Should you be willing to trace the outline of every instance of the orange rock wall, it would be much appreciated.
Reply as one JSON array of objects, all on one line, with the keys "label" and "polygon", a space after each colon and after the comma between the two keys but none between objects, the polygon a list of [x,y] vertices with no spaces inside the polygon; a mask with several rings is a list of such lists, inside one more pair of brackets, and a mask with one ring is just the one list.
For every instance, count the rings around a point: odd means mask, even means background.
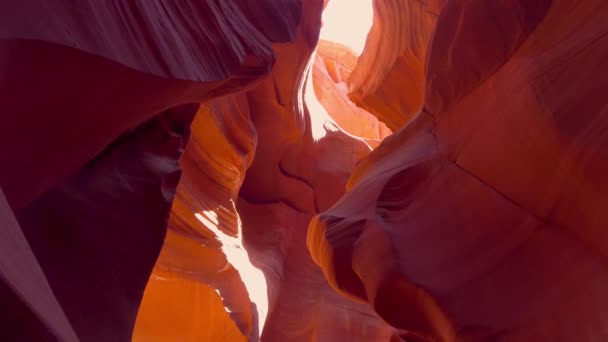
[{"label": "orange rock wall", "polygon": [[374,21],[364,50],[349,80],[349,96],[359,106],[375,115],[394,132],[410,121],[422,106],[425,94],[425,82],[427,54],[437,20],[446,0],[421,1],[417,0],[373,0]]},{"label": "orange rock wall", "polygon": [[607,340],[606,208],[608,203],[604,89],[608,89],[606,25],[608,6],[602,0],[433,0],[374,0],[374,23],[361,57],[337,42],[319,41],[322,11],[328,0],[161,1],[125,2],[24,0],[0,3],[0,102],[5,113],[0,115],[0,302],[0,341],[105,341],[602,341]]},{"label": "orange rock wall", "polygon": [[602,66],[608,46],[604,38],[606,7],[602,1],[449,1],[438,18],[425,67],[425,99],[421,110],[412,121],[382,143],[370,156],[360,162],[349,181],[349,191],[336,206],[314,218],[309,229],[308,246],[333,286],[346,295],[365,300],[407,340],[478,341],[601,341],[607,337],[603,318],[606,306],[605,233],[606,216],[601,211],[608,199],[602,176],[606,165],[600,146],[605,146],[602,131],[603,96],[599,95],[608,81]]},{"label": "orange rock wall", "polygon": [[[323,61],[314,52],[317,43],[322,1],[304,3],[302,22],[294,43],[274,44],[277,60],[272,73],[257,86],[244,94],[213,101],[201,107],[192,126],[193,133],[181,162],[183,173],[172,210],[167,237],[144,297],[133,338],[142,340],[155,336],[177,336],[193,342],[204,336],[225,336],[225,321],[228,316],[237,324],[237,340],[305,341],[316,340],[382,340],[390,338],[393,329],[380,320],[367,306],[350,302],[333,291],[310,256],[305,243],[308,223],[314,214],[327,209],[343,194],[350,171],[356,162],[372,150],[365,139],[344,132],[314,96],[313,79],[328,79],[326,70],[313,67]],[[205,299],[178,314],[188,322],[196,315],[200,325],[180,331],[180,325],[161,323],[167,313],[162,305],[153,305],[172,297],[175,291],[205,284],[216,291],[195,290]],[[362,124],[379,126],[378,119],[351,104],[344,93],[337,92],[337,83],[326,83],[344,109],[352,113],[359,111]],[[382,137],[377,129],[369,139],[377,145]],[[204,307],[206,314],[195,314]]]}]

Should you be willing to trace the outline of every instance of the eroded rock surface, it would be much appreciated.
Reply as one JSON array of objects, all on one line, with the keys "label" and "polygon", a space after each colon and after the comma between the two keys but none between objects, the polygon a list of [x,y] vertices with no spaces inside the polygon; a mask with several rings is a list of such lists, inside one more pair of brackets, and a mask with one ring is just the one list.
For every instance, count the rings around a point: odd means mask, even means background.
[{"label": "eroded rock surface", "polygon": [[[374,0],[374,21],[368,36],[366,46],[349,81],[349,96],[358,105],[374,114],[392,130],[396,131],[410,121],[422,106],[425,94],[425,80],[427,55],[437,20],[446,0],[421,1],[417,0]],[[485,12],[479,12],[481,16],[485,16]],[[463,1],[452,1],[452,3],[460,3]],[[471,62],[478,61],[474,57]]]},{"label": "eroded rock surface", "polygon": [[[323,340],[388,340],[394,330],[376,316],[367,305],[348,301],[333,290],[311,257],[305,243],[308,224],[314,214],[329,208],[344,192],[346,182],[355,163],[372,150],[365,139],[344,132],[315,97],[312,78],[328,79],[327,70],[312,67],[324,62],[314,54],[318,36],[322,1],[304,2],[302,22],[294,43],[274,44],[277,60],[272,73],[256,87],[241,95],[231,96],[203,105],[192,126],[193,135],[182,159],[183,174],[174,204],[167,238],[148,287],[134,336],[135,340],[149,340],[150,336],[180,336],[189,340],[210,336],[239,340],[298,341]],[[185,289],[206,284],[205,290],[196,290],[203,299],[178,314],[186,321],[194,314],[200,323],[179,333],[175,331],[180,325],[162,323],[166,313],[164,307],[147,305],[148,301],[157,303],[180,288],[180,281]],[[338,83],[325,83],[343,103],[341,107],[354,113],[359,110],[352,103],[348,104],[346,94],[338,92]],[[377,119],[368,113],[359,113],[362,123],[379,127]],[[377,144],[383,137],[377,128],[374,136],[364,137]],[[229,316],[237,326],[226,328],[224,323]],[[160,289],[165,283],[176,285],[172,288]],[[206,322],[206,316],[218,324]]]},{"label": "eroded rock surface", "polygon": [[[0,67],[3,71],[0,87],[0,94],[5,114],[1,118],[0,163],[3,167],[0,180],[9,201],[17,210],[80,168],[121,134],[166,109],[176,105],[200,101],[234,91],[268,73],[274,58],[270,42],[290,40],[296,30],[301,12],[297,0],[261,1],[269,19],[250,22],[244,10],[254,1],[188,1],[178,4],[155,0],[144,2],[116,1],[109,2],[81,1],[13,0],[0,3]],[[267,37],[260,31],[274,31],[273,37]],[[37,139],[22,139],[26,135]]]},{"label": "eroded rock surface", "polygon": [[389,138],[355,169],[349,183],[349,191],[336,206],[315,218],[309,230],[309,248],[333,286],[346,294],[366,301],[391,325],[402,329],[405,340],[510,341],[600,341],[606,338],[605,316],[607,275],[605,259],[606,217],[601,211],[608,199],[602,176],[607,165],[601,151],[607,140],[602,132],[605,102],[599,94],[608,81],[602,64],[608,50],[603,19],[608,8],[603,2],[591,1],[515,1],[511,2],[449,1],[438,18],[426,65],[425,103],[413,121]]},{"label": "eroded rock surface", "polygon": [[0,3],[0,130],[0,220],[4,247],[0,249],[0,318],[15,317],[0,327],[0,337],[12,341],[514,341],[607,341],[607,205],[608,201],[605,116],[608,5],[600,0],[433,0],[374,0],[374,23],[361,57],[339,42],[319,41],[322,11],[328,0],[160,1],[64,1],[30,0]]},{"label": "eroded rock surface", "polygon": [[[178,162],[186,143],[191,121],[199,102],[243,89],[270,72],[275,57],[271,43],[292,41],[302,13],[299,1],[244,2],[240,1],[188,1],[177,4],[158,1],[146,2],[48,1],[4,1],[0,6],[0,71],[0,100],[2,104],[0,150],[0,184],[60,306],[55,308],[51,296],[44,304],[35,296],[43,295],[12,288],[19,284],[7,279],[7,299],[16,297],[24,304],[22,320],[3,329],[11,340],[28,340],[20,332],[49,329],[48,339],[68,340],[73,337],[88,341],[124,341],[130,339],[141,297],[165,236],[168,217],[180,173]],[[25,250],[12,257],[24,258],[21,276],[32,281],[36,275],[30,270],[37,263],[27,261]],[[16,302],[3,308],[3,317],[22,304]],[[180,105],[195,102],[195,107],[184,114]],[[62,310],[70,323],[66,329]]]}]

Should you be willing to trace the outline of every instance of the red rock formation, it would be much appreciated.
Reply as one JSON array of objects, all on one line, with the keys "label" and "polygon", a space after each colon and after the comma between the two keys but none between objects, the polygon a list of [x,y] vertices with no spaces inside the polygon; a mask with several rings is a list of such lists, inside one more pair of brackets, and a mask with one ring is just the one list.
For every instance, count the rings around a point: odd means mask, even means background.
[{"label": "red rock formation", "polygon": [[[84,1],[76,4],[71,1],[21,0],[3,2],[0,6],[1,29],[0,64],[3,74],[0,84],[0,99],[7,114],[1,117],[0,126],[7,128],[0,137],[0,163],[3,167],[0,182],[12,206],[18,209],[79,169],[87,161],[99,153],[117,136],[165,109],[179,104],[195,102],[234,91],[268,72],[273,59],[270,41],[258,30],[272,32],[272,41],[289,41],[296,27],[300,12],[295,0],[263,1],[267,20],[250,13],[256,20],[252,24],[240,7],[250,8],[253,1],[189,1],[179,4],[167,4],[157,0],[144,3]],[[34,135],[37,139],[22,139]],[[20,141],[19,148],[14,148],[14,144]]]},{"label": "red rock formation", "polygon": [[324,0],[168,1],[126,2],[25,0],[0,3],[0,101],[6,114],[0,115],[0,302],[0,340],[15,341],[508,341],[603,341],[608,339],[604,318],[608,306],[606,260],[608,190],[603,182],[606,166],[602,90],[608,88],[604,62],[608,54],[605,36],[608,7],[600,0],[432,0],[374,0],[374,22],[364,53],[359,57],[337,42],[318,41]]},{"label": "red rock formation", "polygon": [[[183,2],[178,5],[156,1],[141,3],[88,1],[84,2],[30,0],[3,2],[0,6],[0,71],[0,101],[2,105],[0,145],[0,185],[5,192],[60,307],[54,307],[52,296],[43,303],[38,297],[49,292],[40,283],[38,292],[15,288],[16,280],[7,278],[2,296],[11,302],[2,310],[2,317],[8,316],[13,308],[22,312],[23,322],[2,329],[2,338],[28,340],[23,331],[52,331],[48,339],[72,340],[75,332],[79,339],[89,341],[121,341],[129,339],[143,290],[164,238],[167,217],[179,177],[178,159],[183,148],[193,112],[182,114],[170,109],[167,115],[149,120],[156,114],[183,103],[198,102],[242,89],[270,71],[274,58],[270,43],[292,40],[301,12],[297,1],[236,2],[229,1]],[[26,261],[27,249],[24,244],[12,258],[24,258],[23,267],[5,275],[34,281],[36,262]],[[72,327],[64,327],[62,308]]]},{"label": "red rock formation", "polygon": [[[244,177],[246,168],[251,164],[256,143],[256,132],[249,120],[249,108],[245,96],[233,96],[220,100],[216,100],[200,108],[191,127],[193,133],[181,161],[183,173],[171,212],[166,239],[152,275],[148,284],[133,337],[133,341],[168,340],[243,340],[251,333],[253,322],[252,307],[245,288],[237,270],[227,258],[222,243],[241,234],[234,202]],[[218,294],[225,298],[223,304]]]},{"label": "red rock formation", "polygon": [[325,41],[320,41],[317,52],[317,57],[314,62],[312,74],[315,95],[326,110],[341,128],[350,134],[363,139],[374,148],[386,137],[392,133],[387,127],[368,112],[352,103],[347,95],[348,82],[357,60],[354,54],[346,47],[338,44]]},{"label": "red rock formation", "polygon": [[374,19],[365,48],[349,80],[350,97],[358,105],[375,115],[391,129],[395,131],[409,122],[422,106],[424,98],[425,63],[430,41],[434,31],[437,18],[446,0],[421,1],[417,0],[374,0]]},{"label": "red rock formation", "polygon": [[602,1],[515,1],[509,2],[449,1],[439,18],[427,61],[424,109],[406,126],[387,140],[354,170],[347,195],[334,207],[312,221],[307,244],[332,284],[344,294],[369,302],[378,314],[395,327],[402,329],[405,340],[482,341],[603,341],[606,337],[604,318],[608,298],[604,289],[608,279],[605,265],[606,217],[602,211],[608,199],[602,176],[607,164],[600,149],[607,141],[601,132],[604,100],[599,94],[608,82],[601,64],[608,51],[604,18],[608,8]]},{"label": "red rock formation", "polygon": [[[215,101],[199,110],[192,129],[194,133],[182,160],[183,175],[173,207],[168,236],[147,289],[133,340],[149,340],[151,336],[170,336],[190,340],[201,338],[228,338],[238,340],[303,340],[353,340],[351,333],[357,334],[355,340],[388,339],[394,330],[379,319],[364,305],[349,302],[331,289],[318,267],[312,260],[305,244],[307,227],[312,215],[328,208],[343,194],[346,181],[355,162],[371,150],[363,140],[343,132],[313,96],[313,73],[319,79],[328,78],[320,69],[310,69],[318,35],[321,1],[305,3],[303,21],[294,44],[276,44],[277,62],[270,77],[246,94]],[[163,323],[166,306],[152,305],[161,302],[179,311],[175,304],[168,303],[162,297],[179,296],[182,289],[190,293],[197,292],[203,299],[177,314],[188,323],[195,314],[199,326]],[[379,127],[377,120],[368,113],[360,113],[362,122]],[[342,107],[352,112],[358,110],[341,94]],[[226,324],[225,308],[236,325],[238,331]],[[337,95],[337,84],[325,83]],[[206,323],[206,316],[220,324]],[[375,142],[381,139],[376,130]],[[353,330],[354,323],[361,328]],[[344,154],[345,148],[353,153]]]}]

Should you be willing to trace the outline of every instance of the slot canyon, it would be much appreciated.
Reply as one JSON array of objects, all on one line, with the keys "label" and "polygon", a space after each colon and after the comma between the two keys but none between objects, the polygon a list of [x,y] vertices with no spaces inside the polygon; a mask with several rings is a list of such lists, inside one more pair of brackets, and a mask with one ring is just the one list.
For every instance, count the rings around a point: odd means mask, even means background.
[{"label": "slot canyon", "polygon": [[608,180],[608,7],[606,0],[1,0],[0,9],[0,341],[115,342],[225,342],[365,342],[603,342],[608,341]]}]

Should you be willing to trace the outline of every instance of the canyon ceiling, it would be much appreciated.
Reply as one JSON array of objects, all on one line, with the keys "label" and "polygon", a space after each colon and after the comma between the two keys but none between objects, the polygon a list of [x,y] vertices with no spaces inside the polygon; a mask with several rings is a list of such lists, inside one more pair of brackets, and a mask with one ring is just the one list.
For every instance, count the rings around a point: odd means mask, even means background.
[{"label": "canyon ceiling", "polygon": [[3,0],[0,5],[0,341],[186,341],[366,341],[449,342],[608,341],[608,20],[608,2],[601,0],[371,0],[370,29],[362,51],[320,36],[327,0]]}]

